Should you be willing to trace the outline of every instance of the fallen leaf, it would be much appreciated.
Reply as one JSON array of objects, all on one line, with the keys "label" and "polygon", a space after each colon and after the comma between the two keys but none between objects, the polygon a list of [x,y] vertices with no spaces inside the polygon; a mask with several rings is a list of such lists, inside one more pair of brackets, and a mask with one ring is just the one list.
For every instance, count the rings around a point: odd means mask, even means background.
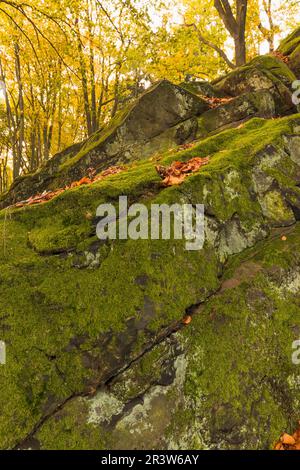
[{"label": "fallen leaf", "polygon": [[279,442],[275,445],[274,450],[281,450],[282,447],[283,449],[283,446],[281,442]]},{"label": "fallen leaf", "polygon": [[53,191],[45,191],[41,194],[34,195],[23,201],[21,201],[11,206],[12,207],[21,208],[25,206],[43,203],[52,199],[58,195],[70,189],[83,185],[87,185],[103,179],[107,176],[119,173],[126,168],[119,166],[110,167],[101,173],[95,177],[96,170],[93,168],[89,168],[87,171],[89,175],[88,177],[84,177],[77,181],[72,182],[71,184]]},{"label": "fallen leaf", "polygon": [[287,433],[283,433],[280,438],[276,443],[274,446],[274,450],[300,450],[300,421],[299,423],[299,427],[295,432],[293,435],[291,435]]},{"label": "fallen leaf", "polygon": [[276,57],[282,61],[287,64],[289,61],[289,57],[285,55],[278,51],[273,51],[271,54]]},{"label": "fallen leaf", "polygon": [[88,220],[92,220],[93,218],[93,217],[92,213],[88,211],[87,213],[86,211],[85,218]]},{"label": "fallen leaf", "polygon": [[223,98],[215,97],[209,97],[205,95],[200,94],[199,96],[205,101],[208,103],[210,108],[216,108],[229,102],[233,100],[233,97],[221,97]]},{"label": "fallen leaf", "polygon": [[186,325],[190,324],[192,320],[192,317],[189,315],[185,316],[182,320],[182,323]]},{"label": "fallen leaf", "polygon": [[281,437],[280,439],[283,444],[290,445],[295,445],[296,442],[294,438],[290,435],[286,433],[284,433]]},{"label": "fallen leaf", "polygon": [[120,173],[121,172],[125,170],[125,167],[121,166],[112,166],[105,170],[101,173],[100,172],[99,178],[97,177],[94,179],[100,179],[107,176]]}]

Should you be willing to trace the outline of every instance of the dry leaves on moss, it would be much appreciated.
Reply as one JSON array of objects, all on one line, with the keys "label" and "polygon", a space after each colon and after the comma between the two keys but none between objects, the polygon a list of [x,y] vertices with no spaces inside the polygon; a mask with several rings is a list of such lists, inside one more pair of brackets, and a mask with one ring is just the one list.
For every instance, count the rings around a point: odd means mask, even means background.
[{"label": "dry leaves on moss", "polygon": [[171,166],[166,167],[159,165],[155,167],[158,174],[163,178],[162,185],[167,186],[178,185],[182,183],[187,176],[199,170],[203,166],[209,163],[209,157],[202,158],[198,157],[195,157],[186,162],[181,162],[177,161],[173,162]]},{"label": "dry leaves on moss", "polygon": [[45,191],[42,193],[31,197],[23,201],[19,202],[10,207],[15,207],[19,208],[25,206],[39,204],[48,201],[52,199],[58,195],[70,189],[84,185],[88,185],[101,180],[111,175],[117,174],[124,171],[125,167],[117,166],[112,166],[102,172],[96,176],[96,170],[92,168],[87,169],[89,177],[86,176],[77,181],[72,182],[71,184],[63,188],[58,189],[53,191]]},{"label": "dry leaves on moss", "polygon": [[225,97],[221,98],[217,97],[210,97],[203,95],[199,95],[203,100],[207,102],[210,108],[213,109],[218,107],[222,105],[224,105],[233,100],[233,97]]},{"label": "dry leaves on moss", "polygon": [[288,62],[289,64],[289,57],[285,55],[278,51],[274,51],[273,53],[272,51],[272,55],[276,57],[282,61],[287,64]]}]

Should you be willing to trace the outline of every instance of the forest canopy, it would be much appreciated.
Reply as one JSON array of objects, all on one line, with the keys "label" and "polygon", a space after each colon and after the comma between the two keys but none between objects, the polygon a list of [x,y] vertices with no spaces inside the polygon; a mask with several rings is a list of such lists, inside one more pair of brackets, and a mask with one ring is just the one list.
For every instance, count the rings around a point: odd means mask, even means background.
[{"label": "forest canopy", "polygon": [[165,0],[67,0],[24,1],[11,1],[0,1],[0,80],[1,88],[0,127],[0,193],[8,188],[12,180],[23,174],[34,170],[62,149],[93,134],[148,87],[159,79],[165,78],[177,83],[192,80],[210,80],[244,63],[260,53],[273,53],[282,37],[287,35],[299,22],[299,1],[282,2],[278,0]]}]

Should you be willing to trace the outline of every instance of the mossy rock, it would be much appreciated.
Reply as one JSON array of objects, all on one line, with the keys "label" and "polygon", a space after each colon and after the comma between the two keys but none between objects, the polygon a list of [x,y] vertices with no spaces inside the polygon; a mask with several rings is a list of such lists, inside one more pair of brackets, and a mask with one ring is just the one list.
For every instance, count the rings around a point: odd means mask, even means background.
[{"label": "mossy rock", "polygon": [[291,85],[296,78],[294,74],[286,64],[276,57],[269,55],[254,58],[249,64],[242,67],[237,68],[223,78],[218,79],[213,82],[214,87],[224,93],[230,96],[238,96],[243,93],[256,92],[260,90],[265,90],[271,93],[276,104],[276,113],[279,115],[295,111],[295,108],[292,102],[291,95]]},{"label": "mossy rock", "polygon": [[300,75],[300,28],[298,28],[282,41],[278,49],[279,52],[288,57],[288,65],[298,79]]},{"label": "mossy rock", "polygon": [[[139,161],[125,171],[90,185],[69,190],[46,203],[19,209],[10,208],[0,212],[1,255],[0,266],[0,319],[1,339],[7,344],[7,365],[1,366],[0,387],[0,448],[40,446],[44,448],[98,448],[110,446],[103,428],[89,423],[89,430],[80,431],[85,422],[77,405],[86,410],[86,399],[97,394],[122,371],[143,356],[180,327],[183,317],[190,307],[208,302],[220,288],[226,265],[233,257],[268,237],[273,227],[293,225],[299,219],[300,197],[300,172],[298,143],[300,135],[300,115],[275,120],[253,119],[237,129],[231,129],[199,142],[187,150],[166,152],[159,161],[166,166],[175,160],[185,161],[196,156],[210,156],[210,162],[197,173],[190,176],[178,187],[163,188],[155,169],[155,160]],[[119,195],[128,195],[128,202],[159,203],[204,203],[206,212],[205,225],[206,242],[202,250],[186,251],[185,240],[116,240],[101,242],[95,237],[96,209],[100,203],[107,202],[117,205]],[[129,401],[137,389],[142,393],[151,374],[158,382],[150,401],[156,404],[151,421],[154,431],[145,433],[145,446],[155,447],[157,434],[165,435],[173,422],[167,403],[174,390],[173,382],[185,388],[184,363],[179,353],[179,362],[174,365],[170,362],[170,376],[156,379],[145,362],[143,375],[126,392]],[[234,341],[241,325],[222,322],[226,342]],[[219,405],[205,376],[198,388]],[[124,426],[108,439],[117,446],[124,442]],[[200,347],[216,339],[200,327]],[[175,446],[177,431],[172,431],[166,445]],[[287,414],[282,410],[283,416],[272,429],[277,432],[279,423],[284,426]],[[117,414],[120,408],[117,398],[112,408]],[[253,361],[252,343],[245,343]],[[172,388],[160,398],[166,384]],[[257,402],[254,390],[248,402]],[[233,382],[237,383],[237,370],[233,369]],[[276,192],[276,202],[266,196]],[[209,307],[202,319],[208,323]],[[272,397],[267,398],[273,413]],[[184,347],[180,342],[174,354]],[[257,342],[257,354],[263,351]],[[194,365],[190,370],[196,372]]]},{"label": "mossy rock", "polygon": [[225,129],[239,125],[253,117],[272,118],[276,116],[276,104],[272,94],[266,90],[260,90],[255,92],[243,94],[216,108],[204,112],[198,119],[197,138],[207,137],[209,135],[213,133],[219,132]]},{"label": "mossy rock", "polygon": [[[87,170],[92,167],[98,172],[114,165],[131,163],[166,151],[177,145],[193,141],[197,137],[205,137],[211,133],[242,122],[254,116],[265,117],[282,116],[296,111],[291,99],[291,85],[295,78],[293,72],[279,59],[270,55],[255,58],[247,65],[235,70],[226,76],[215,81],[211,84],[204,82],[187,82],[181,86],[175,85],[166,80],[159,82],[148,90],[134,103],[122,111],[104,128],[99,130],[83,143],[78,143],[55,156],[35,173],[22,176],[16,180],[9,191],[0,198],[0,207],[3,208],[28,198],[34,194],[63,187],[87,175]],[[210,110],[207,102],[200,95],[215,97],[233,96],[238,98],[230,104],[221,104],[217,110]]]},{"label": "mossy rock", "polygon": [[203,81],[188,81],[180,83],[180,86],[185,89],[197,95],[204,96],[210,98],[222,98],[226,96],[225,94],[215,88],[210,82],[202,80]]},{"label": "mossy rock", "polygon": [[224,274],[224,279],[219,293],[211,297],[205,304],[194,310],[191,324],[170,335],[158,345],[147,351],[125,371],[118,374],[91,397],[73,397],[45,421],[28,440],[22,443],[22,448],[51,449],[215,449],[222,450],[229,449],[270,450],[283,431],[293,433],[299,418],[299,394],[300,390],[299,367],[292,362],[293,342],[299,339],[300,329],[300,259],[298,249],[300,238],[300,227],[298,223],[287,232],[287,240],[283,243],[279,232],[274,232],[271,239],[232,259]]}]

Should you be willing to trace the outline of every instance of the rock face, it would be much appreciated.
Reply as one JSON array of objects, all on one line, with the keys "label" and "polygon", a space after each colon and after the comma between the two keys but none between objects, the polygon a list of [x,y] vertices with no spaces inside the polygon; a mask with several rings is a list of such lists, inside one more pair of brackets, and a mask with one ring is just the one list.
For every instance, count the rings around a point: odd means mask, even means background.
[{"label": "rock face", "polygon": [[[171,335],[136,360],[129,369],[117,374],[91,397],[74,397],[44,423],[24,446],[34,445],[38,448],[77,448],[78,444],[84,448],[137,449],[269,449],[279,433],[299,418],[299,394],[300,384],[298,368],[291,363],[291,343],[300,335],[299,301],[300,273],[300,259],[298,255],[300,228],[297,224],[288,233],[288,240],[282,257],[282,242],[277,235],[274,240],[260,245],[255,251],[251,251],[228,271],[218,294],[210,298],[205,305],[195,310],[192,324]],[[290,258],[290,264],[286,265],[286,257]]]},{"label": "rock face", "polygon": [[[300,339],[300,165],[300,115],[294,114],[271,120],[281,108],[284,115],[293,111],[283,100],[281,90],[288,89],[289,72],[271,72],[282,85],[253,87],[253,73],[245,67],[234,72],[241,77],[249,73],[249,84],[242,78],[238,95],[215,109],[207,109],[207,101],[182,89],[163,82],[141,98],[118,126],[100,132],[104,143],[95,142],[94,148],[79,144],[57,156],[40,173],[21,180],[3,200],[3,204],[24,194],[25,180],[48,187],[59,183],[62,174],[78,176],[88,165],[100,169],[116,160],[100,158],[103,147],[121,161],[134,160],[123,172],[88,185],[68,190],[46,203],[19,209],[12,207],[0,211],[1,256],[0,261],[0,339],[6,343],[7,363],[0,368],[0,448],[79,449],[268,449],[283,431],[293,429],[299,417],[300,366],[292,361],[293,343]],[[96,210],[99,204],[110,202],[117,207],[119,195],[127,195],[129,203],[160,204],[189,203],[205,205],[205,244],[202,250],[186,251],[185,240],[118,240],[100,241],[96,236]],[[196,156],[209,157],[209,164],[190,176],[179,186],[163,187],[145,143],[160,136],[162,149],[168,132],[173,135],[169,150],[160,154],[160,164],[168,165],[177,160],[186,161]],[[187,148],[173,148],[175,136],[181,125],[193,122],[193,133],[202,137]],[[213,85],[229,91],[234,74]],[[161,112],[149,110],[153,97],[161,103]],[[114,146],[122,134],[122,147]],[[181,320],[187,315],[192,317],[191,323]]]},{"label": "rock face", "polygon": [[272,56],[262,56],[256,58],[246,65],[235,70],[223,78],[217,80],[213,83],[216,89],[231,96],[237,96],[243,93],[263,91],[267,92],[273,99],[275,106],[275,111],[276,115],[282,115],[289,112],[295,111],[291,96],[291,84],[296,78],[288,66],[279,59]]}]

